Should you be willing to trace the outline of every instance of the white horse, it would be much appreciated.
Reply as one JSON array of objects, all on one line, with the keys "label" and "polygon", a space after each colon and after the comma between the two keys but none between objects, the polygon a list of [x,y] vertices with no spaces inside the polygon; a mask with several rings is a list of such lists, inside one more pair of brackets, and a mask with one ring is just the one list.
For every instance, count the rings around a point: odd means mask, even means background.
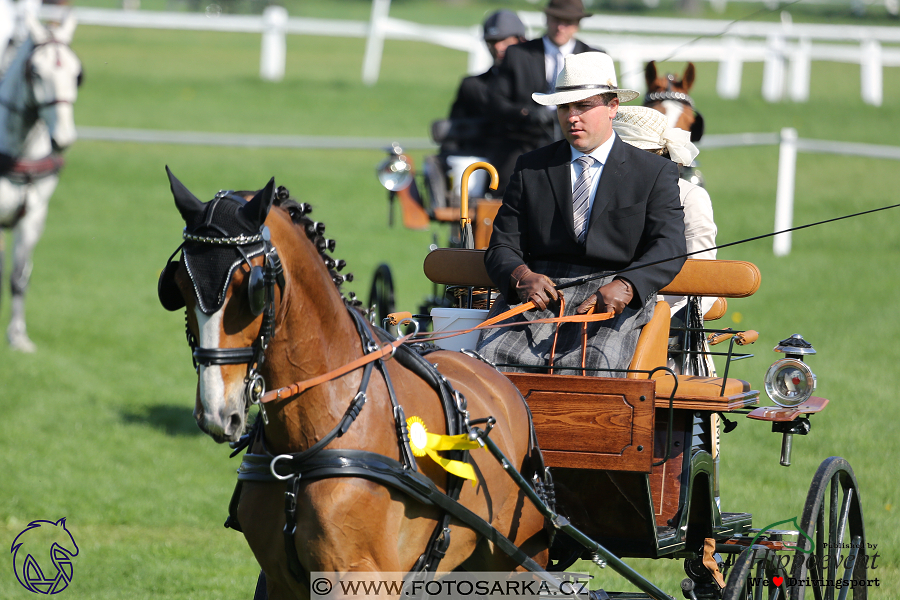
[{"label": "white horse", "polygon": [[[31,271],[31,256],[44,228],[49,200],[58,182],[58,173],[63,164],[62,152],[76,140],[73,110],[82,71],[81,63],[69,46],[76,26],[74,18],[70,13],[59,26],[45,28],[35,17],[25,17],[29,35],[17,50],[0,82],[0,228],[13,229],[11,288],[11,319],[6,333],[11,348],[32,353],[36,349],[26,332],[24,297]],[[3,241],[0,237],[0,282],[3,268]]]}]

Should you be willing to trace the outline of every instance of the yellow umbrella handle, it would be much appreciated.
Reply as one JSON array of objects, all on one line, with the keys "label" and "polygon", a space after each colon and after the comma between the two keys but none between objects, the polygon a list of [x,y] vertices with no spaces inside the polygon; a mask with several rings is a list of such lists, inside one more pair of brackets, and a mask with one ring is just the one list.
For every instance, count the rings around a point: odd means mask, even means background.
[{"label": "yellow umbrella handle", "polygon": [[468,216],[468,181],[471,174],[478,169],[486,169],[491,175],[490,189],[497,190],[499,183],[499,176],[495,167],[488,162],[479,161],[468,166],[463,173],[461,180],[461,217],[460,224],[463,227],[471,222]]}]

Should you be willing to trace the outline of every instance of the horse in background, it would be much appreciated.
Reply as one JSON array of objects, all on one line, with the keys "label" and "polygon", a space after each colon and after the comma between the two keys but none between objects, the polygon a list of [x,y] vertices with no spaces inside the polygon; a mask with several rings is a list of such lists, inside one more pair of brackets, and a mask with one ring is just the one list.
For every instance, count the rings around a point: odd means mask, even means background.
[{"label": "horse in background", "polygon": [[669,128],[678,128],[691,132],[691,141],[696,142],[700,140],[703,134],[704,127],[702,115],[696,110],[693,100],[689,94],[695,80],[695,65],[689,61],[680,80],[674,74],[670,73],[663,76],[657,73],[655,61],[650,61],[645,68],[645,77],[647,88],[644,105],[659,111],[667,116]]},{"label": "horse in background", "polygon": [[[73,109],[82,76],[82,64],[69,46],[76,27],[74,16],[70,13],[59,25],[47,28],[31,15],[26,17],[28,36],[19,46],[0,81],[0,236],[3,228],[13,230],[11,286],[11,316],[6,336],[12,349],[33,353],[35,348],[26,331],[24,299],[32,268],[32,254],[44,228],[50,198],[58,184],[58,174],[64,163],[62,154],[76,139]],[[4,265],[4,239],[0,237],[0,282]]]}]

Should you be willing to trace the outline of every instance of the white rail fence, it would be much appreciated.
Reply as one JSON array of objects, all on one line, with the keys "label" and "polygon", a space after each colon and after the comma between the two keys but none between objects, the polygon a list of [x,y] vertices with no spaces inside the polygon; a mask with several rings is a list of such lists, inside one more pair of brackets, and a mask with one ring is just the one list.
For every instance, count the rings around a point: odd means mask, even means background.
[{"label": "white rail fence", "polygon": [[[437,146],[428,138],[391,139],[383,138],[368,138],[217,133],[106,128],[100,127],[78,127],[78,137],[84,140],[261,148],[320,149],[356,149],[381,150],[390,147],[392,143],[399,143],[404,149],[435,150]],[[703,150],[752,146],[779,145],[779,162],[777,176],[774,232],[792,228],[797,152],[820,153],[894,160],[900,160],[900,147],[799,138],[796,129],[785,128],[779,133],[754,133],[705,135],[700,145]],[[791,232],[773,237],[773,251],[776,256],[789,255],[791,248]]]},{"label": "white rail fence", "polygon": [[[739,97],[744,63],[763,62],[762,96],[774,103],[787,98],[798,103],[808,101],[811,61],[843,62],[860,65],[860,85],[862,101],[879,107],[883,101],[883,68],[900,66],[900,28],[795,24],[787,17],[780,23],[763,23],[596,15],[582,21],[580,37],[588,43],[604,49],[619,62],[622,86],[644,90],[643,64],[651,59],[718,63],[717,91],[722,98]],[[279,81],[285,76],[286,34],[366,38],[366,46],[361,79],[370,86],[378,80],[385,40],[411,40],[439,45],[468,53],[468,72],[477,73],[486,70],[492,61],[481,39],[481,27],[446,27],[420,24],[389,17],[390,0],[374,0],[369,22],[289,17],[284,7],[268,6],[262,16],[206,14],[73,8],[80,23],[100,26],[258,33],[262,35],[260,74],[266,80]],[[538,12],[519,12],[533,36],[542,30],[545,16]],[[61,8],[47,5],[40,10],[44,17],[56,16]]]}]

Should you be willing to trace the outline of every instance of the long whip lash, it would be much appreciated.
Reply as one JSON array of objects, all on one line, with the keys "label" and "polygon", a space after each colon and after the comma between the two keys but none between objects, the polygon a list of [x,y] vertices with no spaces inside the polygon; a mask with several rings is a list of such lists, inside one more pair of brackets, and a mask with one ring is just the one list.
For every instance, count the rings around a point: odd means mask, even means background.
[{"label": "long whip lash", "polygon": [[689,257],[693,255],[711,250],[716,250],[733,246],[811,227],[868,214],[899,207],[900,203],[874,209],[807,224],[724,244],[698,250],[677,256],[627,268],[617,271],[600,275],[591,275],[580,278],[568,283],[556,286],[556,290],[564,289],[577,286],[601,278],[618,275],[639,269],[671,261]]}]

